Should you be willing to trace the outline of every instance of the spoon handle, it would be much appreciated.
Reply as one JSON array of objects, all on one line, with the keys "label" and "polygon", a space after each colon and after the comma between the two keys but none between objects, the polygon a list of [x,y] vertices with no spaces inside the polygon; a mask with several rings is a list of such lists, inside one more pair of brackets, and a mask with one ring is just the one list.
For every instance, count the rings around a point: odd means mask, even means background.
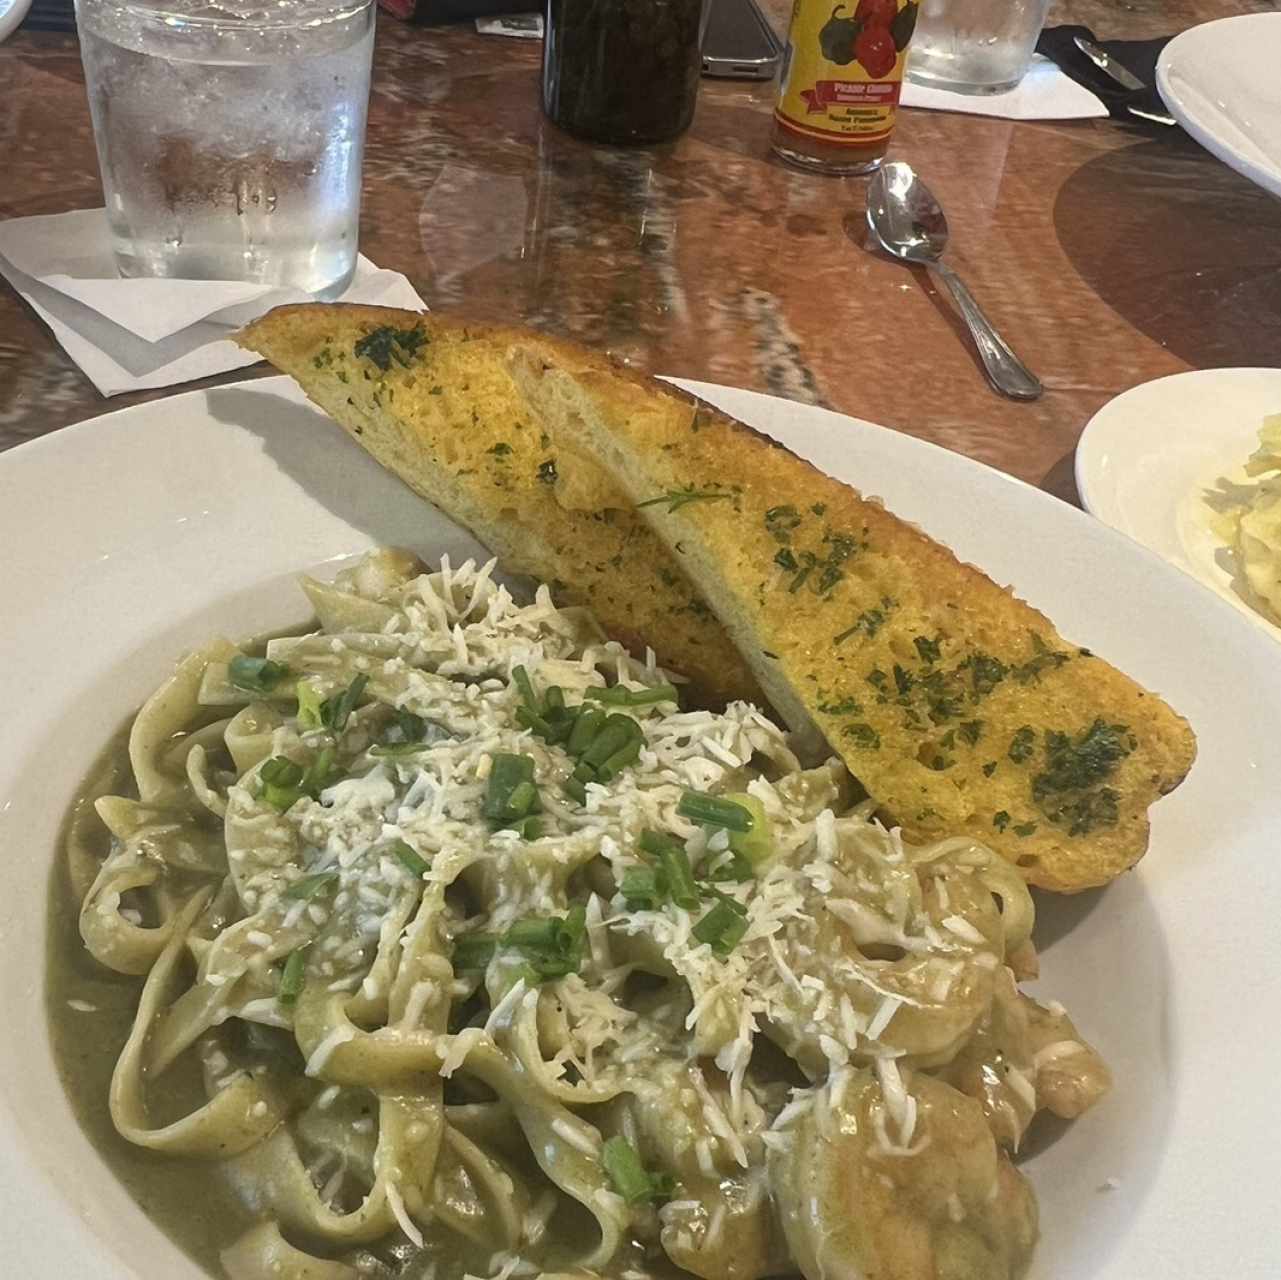
[{"label": "spoon handle", "polygon": [[1013,399],[1030,400],[1040,397],[1043,392],[1043,385],[1024,364],[991,324],[966,286],[950,267],[940,262],[930,264],[947,286],[976,343],[985,371],[996,390]]}]

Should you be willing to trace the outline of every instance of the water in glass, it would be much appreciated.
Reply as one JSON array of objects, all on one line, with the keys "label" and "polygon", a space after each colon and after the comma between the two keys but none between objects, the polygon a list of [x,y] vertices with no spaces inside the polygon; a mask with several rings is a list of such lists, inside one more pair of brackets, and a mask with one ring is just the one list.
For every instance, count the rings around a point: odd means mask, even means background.
[{"label": "water in glass", "polygon": [[1051,0],[923,0],[907,62],[906,77],[915,83],[964,93],[985,94],[1004,92],[1015,87],[1026,73]]},{"label": "water in glass", "polygon": [[240,280],[293,286],[318,296],[337,296],[350,281],[356,262],[361,168],[374,22],[369,0],[76,0],[81,46],[109,221],[121,275]]}]

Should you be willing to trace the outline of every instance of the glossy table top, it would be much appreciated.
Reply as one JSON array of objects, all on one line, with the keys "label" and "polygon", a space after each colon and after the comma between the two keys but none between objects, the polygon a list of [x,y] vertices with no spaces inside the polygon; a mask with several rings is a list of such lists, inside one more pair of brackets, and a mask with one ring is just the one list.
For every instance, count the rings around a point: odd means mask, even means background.
[{"label": "glossy table top", "polygon": [[[1031,405],[1005,401],[989,389],[949,303],[925,276],[869,251],[863,231],[864,180],[816,177],[784,167],[768,154],[773,86],[704,80],[693,129],[672,146],[641,150],[601,149],[570,139],[541,118],[537,42],[479,36],[469,28],[411,28],[380,15],[365,175],[361,249],[377,263],[406,273],[432,308],[461,308],[476,318],[526,323],[609,348],[656,372],[729,383],[822,404],[935,441],[1075,500],[1070,457],[1082,427],[1101,403],[1136,383],[1195,366],[1275,364],[1281,351],[1281,204],[1227,169],[1180,132],[1111,122],[1022,123],[916,110],[903,111],[891,153],[912,163],[941,197],[953,232],[949,256],[1001,330],[1046,384],[1045,397]],[[72,35],[20,32],[0,47],[0,218],[100,205],[101,193],[76,42]],[[103,400],[8,285],[0,283],[0,449],[123,405],[202,384]],[[1087,23],[1102,38],[1154,37],[1233,12],[1276,9],[1272,0],[1063,0],[1050,20]]]}]

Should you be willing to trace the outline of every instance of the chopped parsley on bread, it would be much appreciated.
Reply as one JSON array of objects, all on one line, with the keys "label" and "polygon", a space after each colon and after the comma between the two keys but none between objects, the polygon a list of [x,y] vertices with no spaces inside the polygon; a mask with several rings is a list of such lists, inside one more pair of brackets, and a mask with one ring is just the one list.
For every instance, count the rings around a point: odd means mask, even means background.
[{"label": "chopped parsley on bread", "polygon": [[378,460],[479,537],[508,568],[550,583],[561,600],[589,605],[608,632],[635,648],[648,644],[709,703],[767,699],[802,738],[820,731],[876,803],[882,816],[917,841],[967,834],[1001,852],[1034,884],[1069,893],[1104,883],[1139,860],[1147,848],[1149,806],[1181,781],[1196,754],[1192,730],[1159,697],[1060,635],[1044,616],[915,528],[745,425],[678,391],[576,346],[533,333],[375,307],[312,304],[279,308],[242,331],[238,340],[288,374]]},{"label": "chopped parsley on bread", "polygon": [[236,340],[294,378],[308,395],[379,461],[421,495],[472,531],[499,559],[503,567],[551,584],[559,602],[589,606],[608,633],[641,654],[651,644],[663,662],[690,679],[695,698],[715,706],[738,698],[762,703],[763,695],[748,667],[667,548],[613,483],[593,465],[571,457],[568,447],[535,422],[506,369],[506,354],[513,341],[540,342],[564,364],[572,363],[576,349],[527,333],[493,329],[436,316],[371,306],[304,304],[277,308],[241,331]]},{"label": "chopped parsley on bread", "polygon": [[1196,753],[1189,725],[1160,699],[1090,652],[1062,638],[1047,618],[923,533],[753,429],[681,392],[602,358],[561,360],[535,339],[512,345],[512,370],[533,414],[554,437],[573,444],[613,480],[668,548],[744,654],[770,699],[792,721],[807,712],[886,816],[916,842],[965,833],[1001,852],[1033,884],[1069,893],[1104,883],[1137,862],[1147,848],[1150,805],[1181,782]]}]

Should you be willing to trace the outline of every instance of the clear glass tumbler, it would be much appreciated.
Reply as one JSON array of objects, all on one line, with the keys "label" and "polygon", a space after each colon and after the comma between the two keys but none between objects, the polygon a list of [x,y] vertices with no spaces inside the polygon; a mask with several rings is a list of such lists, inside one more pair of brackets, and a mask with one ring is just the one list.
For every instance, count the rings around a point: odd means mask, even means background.
[{"label": "clear glass tumbler", "polygon": [[319,298],[338,296],[350,282],[356,263],[362,163],[374,27],[373,0],[75,0],[81,48],[114,252],[121,275],[236,280],[296,287]]},{"label": "clear glass tumbler", "polygon": [[970,94],[995,94],[1015,88],[1026,72],[1049,8],[1050,0],[923,0],[906,65],[906,78],[916,84]]}]

